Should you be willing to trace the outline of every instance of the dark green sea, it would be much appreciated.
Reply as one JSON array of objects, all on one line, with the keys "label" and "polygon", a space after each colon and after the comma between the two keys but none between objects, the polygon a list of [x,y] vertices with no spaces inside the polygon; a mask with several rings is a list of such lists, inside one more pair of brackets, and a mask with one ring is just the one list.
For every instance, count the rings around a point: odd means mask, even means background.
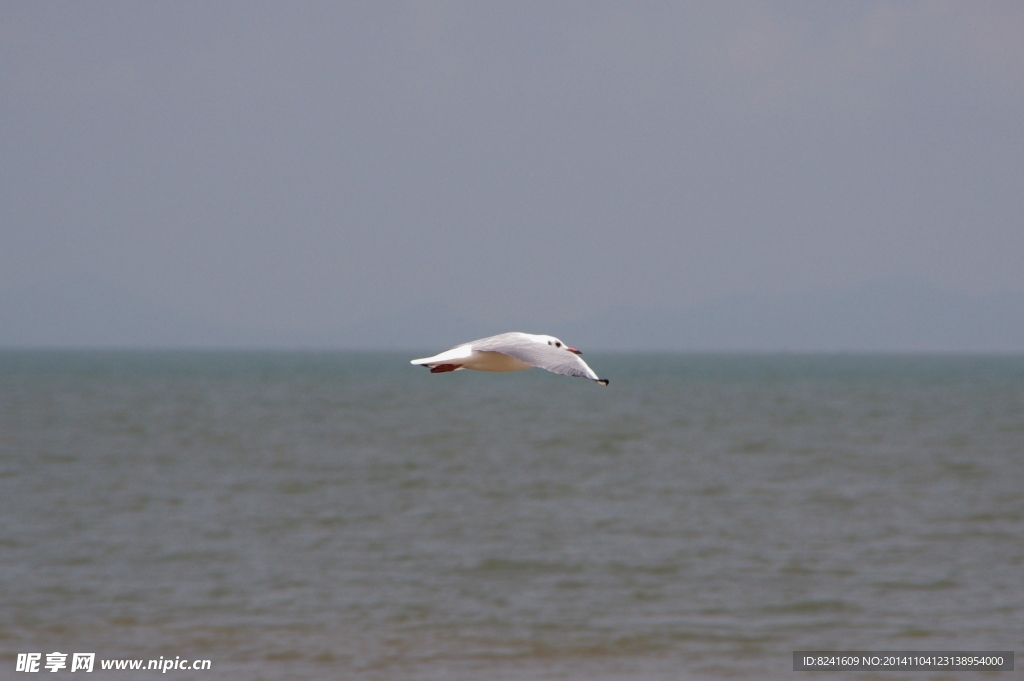
[{"label": "dark green sea", "polygon": [[[34,677],[15,672],[17,653],[94,652],[98,662],[88,679],[411,680],[964,679],[972,673],[793,673],[793,650],[1024,650],[1024,356],[591,355],[585,358],[610,387],[535,370],[515,374],[429,373],[407,362],[421,354],[0,351],[0,679]],[[211,659],[210,671],[102,671],[100,659]],[[69,667],[44,678],[78,678]]]}]

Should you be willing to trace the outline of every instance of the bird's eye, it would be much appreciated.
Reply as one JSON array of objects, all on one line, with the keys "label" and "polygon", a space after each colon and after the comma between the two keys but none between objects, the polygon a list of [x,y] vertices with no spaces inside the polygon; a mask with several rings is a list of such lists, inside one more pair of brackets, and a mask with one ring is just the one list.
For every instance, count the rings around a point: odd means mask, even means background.
[{"label": "bird's eye", "polygon": [[561,347],[562,344],[560,342],[556,342],[556,347]]}]

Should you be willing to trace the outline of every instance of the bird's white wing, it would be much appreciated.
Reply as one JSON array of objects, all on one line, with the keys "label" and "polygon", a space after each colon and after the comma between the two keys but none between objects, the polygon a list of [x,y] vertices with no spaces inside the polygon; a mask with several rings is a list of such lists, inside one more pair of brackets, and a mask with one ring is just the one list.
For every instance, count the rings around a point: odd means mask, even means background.
[{"label": "bird's white wing", "polygon": [[425,365],[462,360],[469,358],[474,350],[480,349],[477,344],[499,344],[506,340],[510,342],[516,338],[529,338],[526,334],[515,332],[510,332],[454,346],[432,357],[410,360],[413,365]]},{"label": "bird's white wing", "polygon": [[500,352],[531,365],[557,374],[582,377],[601,382],[606,385],[607,381],[600,379],[594,371],[577,355],[563,348],[557,348],[538,341],[526,334],[511,332],[471,342],[474,351],[491,352]]}]

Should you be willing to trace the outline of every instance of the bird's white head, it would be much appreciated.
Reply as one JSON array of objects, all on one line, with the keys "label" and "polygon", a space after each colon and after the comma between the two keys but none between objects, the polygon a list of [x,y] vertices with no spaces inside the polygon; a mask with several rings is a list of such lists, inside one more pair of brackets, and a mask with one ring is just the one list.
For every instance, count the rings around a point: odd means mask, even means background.
[{"label": "bird's white head", "polygon": [[541,336],[540,338],[549,345],[556,348],[565,350],[578,355],[582,354],[582,352],[564,343],[558,338],[551,336]]}]

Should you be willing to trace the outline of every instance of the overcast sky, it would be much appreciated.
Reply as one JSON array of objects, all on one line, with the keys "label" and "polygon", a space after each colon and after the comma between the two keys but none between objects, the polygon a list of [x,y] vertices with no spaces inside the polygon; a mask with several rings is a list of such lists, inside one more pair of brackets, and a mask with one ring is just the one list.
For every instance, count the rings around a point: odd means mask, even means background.
[{"label": "overcast sky", "polygon": [[1024,2],[795,2],[776,3],[382,2],[3,2],[0,8],[0,289],[10,292],[100,282],[152,305],[233,328],[312,334],[414,311],[472,318],[484,334],[516,329],[540,332],[623,309],[665,314],[731,297],[793,295],[901,279],[968,295],[1024,292]]}]

